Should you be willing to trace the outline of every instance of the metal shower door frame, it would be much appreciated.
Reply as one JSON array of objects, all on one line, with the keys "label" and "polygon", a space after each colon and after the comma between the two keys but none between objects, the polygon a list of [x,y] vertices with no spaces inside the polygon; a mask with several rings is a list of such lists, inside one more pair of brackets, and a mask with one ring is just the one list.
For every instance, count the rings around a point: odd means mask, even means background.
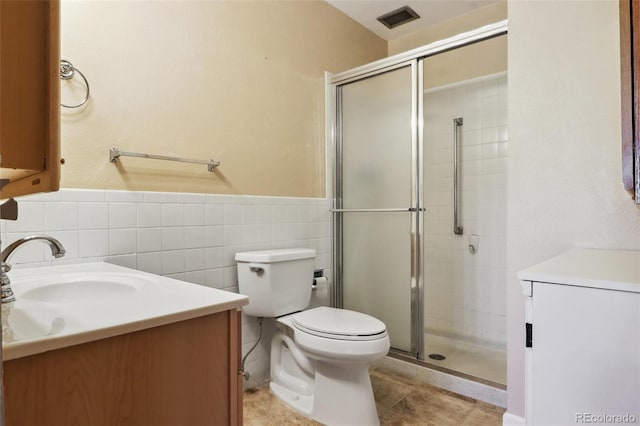
[{"label": "metal shower door frame", "polygon": [[415,90],[418,96],[412,121],[412,132],[415,136],[413,167],[416,171],[413,192],[415,199],[412,208],[416,209],[412,223],[412,278],[411,282],[412,348],[411,353],[391,350],[400,354],[424,360],[424,303],[423,252],[423,196],[422,187],[424,179],[423,170],[423,120],[423,62],[426,58],[464,46],[508,34],[508,20],[502,20],[497,22],[441,40],[334,75],[327,77],[327,88],[330,93],[330,103],[327,127],[329,150],[332,156],[332,172],[333,180],[331,197],[333,198],[333,274],[332,305],[338,307],[342,307],[342,226],[341,213],[334,211],[342,208],[342,200],[339,196],[341,187],[341,177],[338,172],[342,169],[341,156],[341,116],[338,106],[341,101],[340,92],[338,87],[347,83],[384,73],[412,63],[418,75],[413,75]]},{"label": "metal shower door frame", "polygon": [[[423,359],[424,320],[423,309],[424,304],[422,270],[423,263],[422,248],[422,239],[423,207],[421,209],[423,172],[423,95],[423,72],[422,59],[413,59],[391,65],[334,83],[331,88],[334,109],[333,148],[333,243],[333,274],[334,290],[332,294],[332,304],[339,308],[343,307],[343,229],[343,214],[353,212],[406,212],[411,214],[411,278],[409,283],[410,289],[411,348],[409,352],[393,348],[391,350],[403,355]],[[342,194],[342,149],[343,145],[342,130],[342,86],[358,81],[371,78],[406,67],[411,67],[411,170],[411,202],[409,207],[374,209],[344,209]]]}]

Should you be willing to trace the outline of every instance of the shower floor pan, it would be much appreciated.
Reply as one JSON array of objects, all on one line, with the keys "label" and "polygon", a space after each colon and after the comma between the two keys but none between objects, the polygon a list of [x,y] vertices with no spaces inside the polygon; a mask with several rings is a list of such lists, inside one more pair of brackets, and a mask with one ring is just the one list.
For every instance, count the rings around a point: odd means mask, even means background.
[{"label": "shower floor pan", "polygon": [[[450,338],[425,333],[425,363],[494,383],[506,385],[506,353],[503,351]],[[429,358],[430,354],[444,355],[445,359],[439,360]]]}]

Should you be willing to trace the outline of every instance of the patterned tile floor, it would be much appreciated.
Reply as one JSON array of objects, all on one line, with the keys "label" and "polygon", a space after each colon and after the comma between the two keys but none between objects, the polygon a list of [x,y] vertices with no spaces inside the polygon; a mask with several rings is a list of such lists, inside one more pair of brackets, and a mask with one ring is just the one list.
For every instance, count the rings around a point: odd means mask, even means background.
[{"label": "patterned tile floor", "polygon": [[[467,426],[501,426],[504,409],[428,385],[385,369],[378,368],[370,371],[373,389],[381,425]],[[244,424],[248,426],[303,425],[318,425],[320,424],[295,412],[275,398],[266,387],[246,391],[244,395]]]}]

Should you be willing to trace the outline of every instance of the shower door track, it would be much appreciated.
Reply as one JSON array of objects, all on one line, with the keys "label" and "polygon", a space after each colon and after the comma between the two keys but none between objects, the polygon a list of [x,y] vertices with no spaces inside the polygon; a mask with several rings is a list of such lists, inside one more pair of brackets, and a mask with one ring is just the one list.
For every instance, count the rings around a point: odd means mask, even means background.
[{"label": "shower door track", "polygon": [[[507,34],[508,30],[508,20],[503,20],[470,31],[437,41],[415,49],[404,52],[382,59],[378,60],[362,66],[330,76],[328,83],[332,85],[339,83],[345,83],[351,80],[357,80],[370,73],[378,73],[387,68],[391,69],[401,63],[416,59],[421,59],[478,42]],[[335,122],[330,124],[335,131]],[[335,97],[333,100],[335,105]]]},{"label": "shower door track", "polygon": [[505,384],[481,378],[468,374],[449,368],[443,367],[439,365],[432,363],[427,360],[419,360],[402,351],[391,349],[389,352],[389,357],[393,358],[424,367],[466,380],[489,386],[496,389],[506,391],[507,387]]}]

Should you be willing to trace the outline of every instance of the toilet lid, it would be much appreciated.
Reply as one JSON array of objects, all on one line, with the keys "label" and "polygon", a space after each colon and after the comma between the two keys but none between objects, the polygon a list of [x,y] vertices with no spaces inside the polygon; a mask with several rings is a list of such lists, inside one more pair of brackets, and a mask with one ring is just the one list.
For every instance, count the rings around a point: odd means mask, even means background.
[{"label": "toilet lid", "polygon": [[348,310],[325,307],[320,307],[313,309],[301,312],[292,316],[292,322],[295,327],[308,333],[324,337],[348,340],[371,340],[380,338],[386,335],[386,325],[381,321],[368,315],[358,312]]}]

